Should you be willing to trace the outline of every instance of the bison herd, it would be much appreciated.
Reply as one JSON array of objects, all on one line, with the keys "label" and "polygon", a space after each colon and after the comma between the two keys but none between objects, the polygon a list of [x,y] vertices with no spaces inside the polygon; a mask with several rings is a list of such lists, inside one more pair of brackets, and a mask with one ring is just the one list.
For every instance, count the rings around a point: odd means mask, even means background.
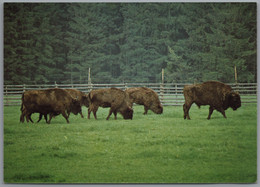
[{"label": "bison herd", "polygon": [[[66,119],[67,123],[69,123],[69,116],[71,112],[76,115],[79,113],[83,119],[82,111],[81,107],[84,106],[88,107],[88,119],[90,119],[91,112],[93,112],[94,118],[97,119],[97,112],[99,107],[110,108],[109,113],[106,119],[108,120],[113,113],[116,120],[117,118],[117,113],[120,113],[124,119],[133,119],[133,103],[144,105],[144,114],[147,114],[147,111],[150,110],[157,114],[163,114],[163,107],[156,92],[149,88],[141,87],[137,87],[135,88],[129,88],[123,91],[123,90],[116,88],[97,89],[91,91],[87,94],[75,89],[66,89],[54,88],[42,90],[33,90],[25,91],[22,95],[21,114],[20,121],[24,122],[25,117],[27,122],[32,121],[31,116],[34,113],[39,113],[39,118],[38,122],[42,119],[42,115],[49,124],[52,118],[60,114]],[[221,112],[226,119],[225,111],[230,107],[235,110],[241,106],[241,102],[239,93],[234,91],[230,86],[220,82],[214,81],[209,81],[201,84],[186,85],[183,90],[185,101],[183,107],[184,115],[184,119],[190,119],[189,112],[190,107],[194,103],[199,107],[202,105],[209,105],[209,113],[208,118],[209,120],[214,110]],[[49,120],[47,117],[49,114]]]}]

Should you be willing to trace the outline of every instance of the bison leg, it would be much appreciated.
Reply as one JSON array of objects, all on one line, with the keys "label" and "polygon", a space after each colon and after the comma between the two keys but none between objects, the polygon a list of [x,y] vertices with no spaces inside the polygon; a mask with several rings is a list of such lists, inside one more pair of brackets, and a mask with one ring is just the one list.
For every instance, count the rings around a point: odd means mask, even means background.
[{"label": "bison leg", "polygon": [[186,106],[187,105],[183,104],[184,117],[185,120],[186,118]]},{"label": "bison leg", "polygon": [[[30,119],[29,121],[29,115],[27,113],[26,118],[27,123],[29,123]],[[32,121],[32,123],[33,123],[33,122]]]},{"label": "bison leg", "polygon": [[112,106],[109,111],[109,113],[106,119],[107,120],[109,120],[110,117],[113,112],[112,110]]},{"label": "bison leg", "polygon": [[222,108],[221,107],[220,111],[224,117],[225,118],[227,118],[225,114],[225,110]]},{"label": "bison leg", "polygon": [[117,112],[116,111],[112,112],[114,113],[115,120],[117,120]]},{"label": "bison leg", "polygon": [[[116,111],[114,107],[112,106],[111,105],[109,112],[108,116],[107,116],[106,120],[110,120],[109,119],[112,113],[116,114],[114,113],[116,113]],[[115,119],[116,119],[116,115],[115,115]]]},{"label": "bison leg", "polygon": [[44,117],[47,124],[48,119],[47,121],[47,114],[44,114]]},{"label": "bison leg", "polygon": [[94,116],[96,120],[97,119],[96,112],[97,114],[98,107],[99,106],[95,107],[94,106],[93,113]]},{"label": "bison leg", "polygon": [[32,119],[31,118],[32,113],[28,116],[29,118],[29,120],[33,123],[34,123]]},{"label": "bison leg", "polygon": [[68,114],[67,116],[65,111],[62,111],[62,116],[66,119],[67,123],[69,123],[68,116]]},{"label": "bison leg", "polygon": [[[47,123],[48,123],[47,114],[44,114],[44,118],[46,122]],[[38,119],[37,123],[41,121],[42,117],[43,114],[40,114],[39,117],[39,121]]]},{"label": "bison leg", "polygon": [[146,115],[148,111],[148,107],[144,105],[144,113],[142,114]]},{"label": "bison leg", "polygon": [[90,119],[90,115],[93,110],[93,114],[95,118],[96,120],[97,118],[96,113],[98,109],[98,106],[95,107],[94,105],[90,105],[89,109],[88,110],[88,119]]},{"label": "bison leg", "polygon": [[24,117],[22,113],[20,117],[20,122],[24,123]]},{"label": "bison leg", "polygon": [[28,114],[25,116],[26,118],[27,123],[29,123],[29,119]]},{"label": "bison leg", "polygon": [[93,113],[95,119],[97,120],[97,115],[96,117],[97,110],[94,110]]},{"label": "bison leg", "polygon": [[33,124],[34,123],[32,119],[31,118],[31,114],[33,113],[27,113],[25,114],[27,123],[29,123],[30,120]]},{"label": "bison leg", "polygon": [[37,124],[40,120],[41,121],[43,113],[42,115],[40,112],[39,117],[39,118],[37,122]]},{"label": "bison leg", "polygon": [[[54,115],[54,113],[50,113],[49,116],[49,120],[45,122],[47,122],[49,125],[52,118]],[[67,120],[66,116],[67,118],[67,116],[65,112],[64,111],[62,112],[66,115],[65,119]],[[47,116],[46,114],[46,118],[47,120]]]},{"label": "bison leg", "polygon": [[26,112],[27,111],[23,110],[21,115],[20,118],[20,122],[24,123],[24,118],[26,114]]},{"label": "bison leg", "polygon": [[91,109],[91,107],[89,107],[88,110],[88,119],[90,119]]},{"label": "bison leg", "polygon": [[190,120],[189,111],[190,108],[192,104],[186,104],[186,102],[183,106],[184,114],[184,119],[188,118],[186,119]]},{"label": "bison leg", "polygon": [[80,112],[81,118],[84,118],[83,114],[81,113],[83,112]]},{"label": "bison leg", "polygon": [[209,110],[209,114],[207,119],[209,120],[210,119],[212,114],[214,110],[214,108],[210,106]]}]

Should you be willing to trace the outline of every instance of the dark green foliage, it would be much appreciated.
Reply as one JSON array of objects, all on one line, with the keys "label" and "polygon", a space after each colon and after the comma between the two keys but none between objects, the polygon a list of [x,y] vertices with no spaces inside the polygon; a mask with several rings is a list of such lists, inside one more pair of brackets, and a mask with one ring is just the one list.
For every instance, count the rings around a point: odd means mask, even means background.
[{"label": "dark green foliage", "polygon": [[161,69],[165,67],[165,81],[170,82],[184,82],[203,81],[215,79],[225,82],[234,82],[234,66],[238,67],[238,82],[256,82],[256,3],[4,3],[4,79],[6,84],[28,84],[51,83],[86,83],[88,78],[88,68],[91,68],[92,83],[146,82],[160,82],[161,76]]}]

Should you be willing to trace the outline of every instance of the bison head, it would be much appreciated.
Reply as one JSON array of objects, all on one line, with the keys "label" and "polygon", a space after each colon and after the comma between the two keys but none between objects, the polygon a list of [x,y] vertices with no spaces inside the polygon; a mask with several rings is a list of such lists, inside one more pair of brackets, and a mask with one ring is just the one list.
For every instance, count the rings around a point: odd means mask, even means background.
[{"label": "bison head", "polygon": [[241,103],[240,96],[238,92],[231,92],[229,95],[229,106],[234,110],[235,110],[240,107],[241,107]]},{"label": "bison head", "polygon": [[89,99],[88,95],[84,95],[83,97],[82,95],[82,104],[87,107],[89,107],[90,100]]},{"label": "bison head", "polygon": [[161,103],[156,103],[158,102],[154,103],[153,103],[150,108],[154,113],[158,114],[162,114],[163,112],[163,105],[162,107]]},{"label": "bison head", "polygon": [[124,119],[132,119],[133,117],[133,109],[129,107],[127,107],[122,113]]},{"label": "bison head", "polygon": [[78,99],[74,99],[73,97],[71,105],[71,109],[72,113],[76,115],[81,112],[81,107],[80,103]]}]

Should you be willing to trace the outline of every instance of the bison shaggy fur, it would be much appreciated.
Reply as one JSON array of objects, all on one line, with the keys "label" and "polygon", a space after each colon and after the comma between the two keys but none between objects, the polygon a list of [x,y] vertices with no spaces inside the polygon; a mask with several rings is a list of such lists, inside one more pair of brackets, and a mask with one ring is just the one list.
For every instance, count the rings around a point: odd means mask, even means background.
[{"label": "bison shaggy fur", "polygon": [[226,110],[230,107],[234,110],[235,110],[241,106],[241,102],[239,93],[234,91],[231,87],[231,86],[225,84],[217,81],[208,81],[200,84],[188,85],[184,86],[183,92],[185,99],[185,104],[183,105],[184,115],[184,119],[190,119],[189,112],[190,107],[194,103],[199,107],[202,105],[209,105],[209,114],[207,119],[211,119],[210,118],[214,110],[221,112],[224,117],[225,118],[226,118],[225,111]]}]

